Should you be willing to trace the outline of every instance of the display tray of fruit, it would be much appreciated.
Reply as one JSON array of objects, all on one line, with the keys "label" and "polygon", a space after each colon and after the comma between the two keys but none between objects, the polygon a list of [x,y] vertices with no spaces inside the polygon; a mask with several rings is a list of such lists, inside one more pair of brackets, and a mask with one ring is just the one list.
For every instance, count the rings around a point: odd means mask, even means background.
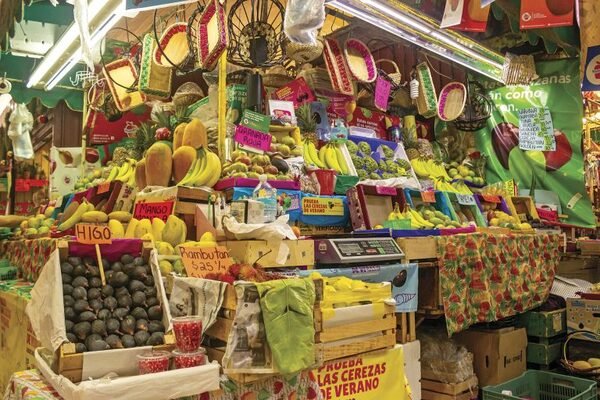
[{"label": "display tray of fruit", "polygon": [[466,160],[460,163],[453,161],[446,165],[446,167],[448,174],[453,181],[464,181],[466,185],[471,187],[480,188],[485,186],[484,170],[485,166],[485,159],[483,159],[483,170],[479,165],[482,161],[475,162],[475,160],[470,161]]},{"label": "display tray of fruit", "polygon": [[420,189],[420,185],[410,162],[402,144],[373,138],[367,138],[356,136],[349,136],[346,146],[351,156],[352,161],[359,177],[363,181],[368,184],[392,186],[401,186],[412,187],[416,189]]},{"label": "display tray of fruit", "polygon": [[[290,174],[290,167],[281,155],[277,154],[253,154],[240,150],[236,150],[231,153],[230,160],[224,163],[221,173],[221,178],[214,186],[215,190],[222,190],[238,186],[245,186],[237,183],[246,182],[245,187],[258,185],[258,180],[260,175],[265,174],[269,182],[274,187],[284,189],[299,189],[299,183],[294,183],[295,186],[287,186],[296,179]],[[284,187],[278,186],[278,183],[272,184],[275,182],[289,182]],[[246,181],[241,180],[246,179]]]},{"label": "display tray of fruit", "polygon": [[510,214],[510,209],[502,197],[494,196],[500,200],[497,202],[489,200],[496,200],[479,194],[475,194],[475,198],[483,215],[486,217],[489,228],[505,228],[514,231],[518,231],[522,233],[534,233],[535,231],[529,223],[520,221],[519,218]]}]

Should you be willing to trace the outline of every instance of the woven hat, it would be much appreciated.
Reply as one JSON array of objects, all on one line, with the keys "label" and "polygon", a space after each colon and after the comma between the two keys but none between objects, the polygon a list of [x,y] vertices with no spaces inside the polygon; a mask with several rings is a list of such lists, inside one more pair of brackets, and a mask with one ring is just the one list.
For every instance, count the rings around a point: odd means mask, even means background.
[{"label": "woven hat", "polygon": [[292,81],[292,78],[288,76],[286,69],[280,65],[270,67],[262,77],[263,85],[269,87],[278,88],[285,85],[291,81]]}]

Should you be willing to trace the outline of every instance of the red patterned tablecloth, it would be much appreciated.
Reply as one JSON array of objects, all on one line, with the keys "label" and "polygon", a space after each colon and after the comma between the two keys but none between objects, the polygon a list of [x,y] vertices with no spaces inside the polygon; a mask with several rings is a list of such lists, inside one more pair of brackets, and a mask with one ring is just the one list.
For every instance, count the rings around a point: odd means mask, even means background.
[{"label": "red patterned tablecloth", "polygon": [[47,238],[42,238],[38,239],[31,239],[4,241],[0,242],[0,257],[4,257],[8,258],[12,265],[18,268],[19,278],[34,282],[36,281],[49,256],[56,247],[57,239]]},{"label": "red patterned tablecloth", "polygon": [[545,301],[549,294],[560,258],[558,247],[560,238],[556,235],[541,234],[492,235],[485,233],[476,233],[441,237],[437,240],[440,268],[440,282],[445,311],[447,331],[451,335],[479,322],[489,322],[508,317],[539,306]]}]

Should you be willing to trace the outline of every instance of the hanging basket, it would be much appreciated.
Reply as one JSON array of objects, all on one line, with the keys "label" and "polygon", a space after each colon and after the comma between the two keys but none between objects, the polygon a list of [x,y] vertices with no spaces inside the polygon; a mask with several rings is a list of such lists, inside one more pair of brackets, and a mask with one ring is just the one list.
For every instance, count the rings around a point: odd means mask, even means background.
[{"label": "hanging basket", "polygon": [[484,93],[483,87],[477,82],[468,82],[466,86],[467,94],[464,110],[462,113],[453,123],[458,130],[469,132],[477,131],[485,127],[488,119],[490,118],[492,109],[492,104],[489,98]]},{"label": "hanging basket", "polygon": [[599,342],[600,340],[600,335],[594,332],[588,331],[577,331],[568,335],[567,339],[563,345],[563,357],[561,360],[561,364],[570,374],[581,376],[590,379],[600,380],[600,366],[589,368],[584,369],[576,368],[573,361],[569,360],[568,355],[568,345],[571,340],[578,337],[584,334],[588,335],[592,335],[596,337]]},{"label": "hanging basket", "polygon": [[142,55],[140,67],[140,75],[138,85],[139,91],[143,93],[150,98],[165,100],[169,98],[171,93],[172,75],[172,69],[167,67],[156,64],[153,57],[156,46],[156,42],[151,34],[145,34],[143,42]]},{"label": "hanging basket", "polygon": [[208,4],[200,15],[199,22],[196,34],[197,36],[197,55],[200,65],[203,70],[210,71],[214,70],[221,55],[227,47],[228,42],[227,37],[227,31],[225,23],[225,11],[219,0],[213,0]]},{"label": "hanging basket", "polygon": [[299,64],[307,63],[317,59],[322,55],[323,51],[323,43],[319,38],[315,44],[305,44],[293,42],[288,40],[285,44],[285,53],[288,58],[294,61]]},{"label": "hanging basket", "polygon": [[[103,73],[108,78],[107,82],[117,109],[122,112],[132,109],[145,102],[145,95],[137,90],[136,86],[138,79],[137,71],[131,59],[118,59],[104,66]],[[132,87],[136,89],[133,90],[129,89]]]},{"label": "hanging basket", "polygon": [[165,30],[159,40],[157,37],[156,26],[154,27],[157,44],[154,54],[154,60],[157,65],[172,68],[178,68],[187,60],[190,53],[190,49],[188,41],[187,30],[187,23],[179,22],[171,25]]},{"label": "hanging basket", "polygon": [[346,62],[352,74],[357,81],[368,83],[373,82],[377,77],[377,70],[375,61],[368,47],[361,41],[357,39],[351,38],[346,40],[344,47],[344,51]]},{"label": "hanging basket", "polygon": [[281,64],[284,58],[283,43],[285,36],[283,32],[283,24],[285,9],[279,0],[237,0],[231,7],[228,13],[229,45],[227,49],[227,55],[228,61],[236,65],[247,68],[266,67]]},{"label": "hanging basket", "polygon": [[354,87],[351,78],[351,72],[337,40],[333,39],[326,39],[323,55],[325,60],[326,65],[334,90],[340,93],[348,95],[354,95]]},{"label": "hanging basket", "polygon": [[438,109],[437,113],[440,120],[448,122],[456,119],[461,115],[464,110],[466,98],[466,86],[459,82],[451,82],[443,87],[439,95],[438,105]]},{"label": "hanging basket", "polygon": [[419,114],[426,118],[430,118],[437,115],[437,104],[438,100],[429,65],[424,61],[416,66],[417,79],[419,83],[419,94],[416,100],[417,108]]}]

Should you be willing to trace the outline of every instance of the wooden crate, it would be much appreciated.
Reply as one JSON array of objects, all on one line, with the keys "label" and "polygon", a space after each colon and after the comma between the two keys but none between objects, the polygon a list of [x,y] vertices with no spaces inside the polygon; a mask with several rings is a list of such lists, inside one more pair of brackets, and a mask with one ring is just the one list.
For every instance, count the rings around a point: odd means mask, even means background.
[{"label": "wooden crate", "polygon": [[137,204],[145,202],[173,202],[173,214],[179,217],[186,223],[187,229],[187,239],[192,240],[197,240],[195,225],[196,208],[197,204],[203,204],[208,203],[210,195],[221,196],[220,192],[216,192],[211,189],[190,187],[177,186],[177,187],[162,188],[151,192],[142,191],[137,195],[135,204],[133,208],[134,212],[134,216],[136,216],[136,208]]},{"label": "wooden crate", "polygon": [[423,400],[468,400],[476,398],[478,394],[478,381],[476,376],[473,376],[462,383],[450,384],[428,379],[421,379],[421,394]]},{"label": "wooden crate", "polygon": [[[396,322],[395,305],[384,305],[384,313],[380,316],[373,316],[370,320],[350,323],[329,327],[324,326],[323,312],[320,307],[320,303],[323,296],[323,282],[320,278],[315,280],[316,302],[314,310],[315,340],[317,351],[317,361],[319,365],[330,360],[354,356],[363,353],[393,347],[396,343]],[[368,304],[363,307],[374,306]]]},{"label": "wooden crate", "polygon": [[266,268],[295,267],[307,267],[311,270],[315,263],[314,240],[287,240],[281,242],[289,247],[289,253],[286,261],[282,264],[278,264],[276,261],[278,249],[273,249],[272,245],[267,241],[259,240],[241,240],[237,241],[227,241],[219,242],[219,245],[227,247],[230,256],[240,262],[251,264],[257,263]]},{"label": "wooden crate", "polygon": [[[84,353],[78,353],[76,352],[74,343],[64,343],[59,348],[56,353],[54,369],[56,373],[64,376],[68,379],[75,383],[81,382],[84,359]],[[173,334],[169,333],[165,335],[165,345],[154,346],[154,349],[172,351],[175,347],[175,339]],[[57,243],[57,248],[59,252],[59,257],[61,262],[65,261],[69,256],[69,246],[67,241],[62,240]],[[148,242],[142,242],[141,256],[148,263],[151,251],[153,250],[152,244]],[[114,350],[106,350],[103,353],[112,351]]]},{"label": "wooden crate", "polygon": [[399,246],[405,254],[405,258],[406,262],[416,262],[417,260],[438,259],[437,242],[436,238],[430,236],[428,237],[401,237],[396,239]]},{"label": "wooden crate", "polygon": [[412,341],[417,340],[416,333],[416,320],[414,311],[409,313],[396,313],[397,325],[397,333],[396,337],[398,343],[405,344]]}]

